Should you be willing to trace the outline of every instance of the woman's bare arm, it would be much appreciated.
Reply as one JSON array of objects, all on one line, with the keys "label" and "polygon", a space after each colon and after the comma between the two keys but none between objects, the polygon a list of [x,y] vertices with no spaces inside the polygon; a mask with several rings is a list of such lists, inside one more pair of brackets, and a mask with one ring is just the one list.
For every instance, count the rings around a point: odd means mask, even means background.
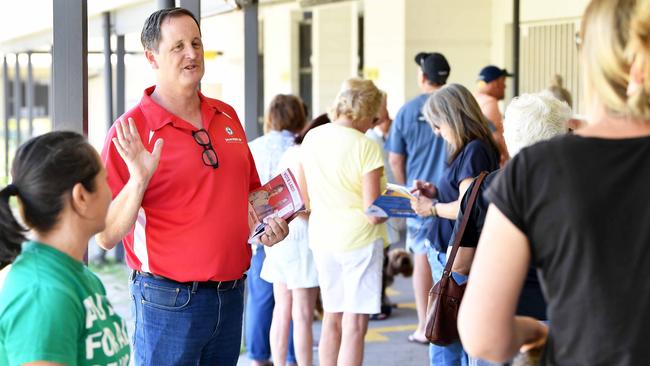
[{"label": "woman's bare arm", "polygon": [[[362,179],[362,192],[363,204],[364,210],[371,206],[373,203],[381,193],[380,181],[383,174],[383,167],[380,167],[369,172],[364,175]],[[385,218],[366,215],[369,222],[374,225],[382,223],[388,220]]]},{"label": "woman's bare arm", "polygon": [[[458,250],[452,266],[452,272],[456,272],[464,275],[468,275],[472,264],[476,249],[472,247],[464,247],[460,246]],[[448,247],[451,248],[451,245]]]},{"label": "woman's bare arm", "polygon": [[465,350],[472,356],[494,362],[506,362],[524,345],[544,341],[546,336],[546,327],[534,319],[527,317],[515,317],[516,308],[523,283],[529,267],[530,253],[527,237],[494,205],[490,205],[486,217],[485,223],[477,249],[467,287],[460,309],[458,327]]},{"label": "woman's bare arm", "polygon": [[[454,201],[447,203],[436,203],[435,208],[437,216],[452,220],[456,220],[460,207],[460,203],[465,193],[472,182],[473,178],[465,178],[459,185],[459,197]],[[414,211],[419,215],[424,217],[432,215],[433,200],[421,195],[411,201],[411,205]]]}]

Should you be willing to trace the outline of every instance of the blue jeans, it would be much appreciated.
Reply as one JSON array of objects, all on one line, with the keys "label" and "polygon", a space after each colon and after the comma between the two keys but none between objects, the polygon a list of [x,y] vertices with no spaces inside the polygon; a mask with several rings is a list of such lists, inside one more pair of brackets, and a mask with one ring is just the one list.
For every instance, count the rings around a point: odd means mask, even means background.
[{"label": "blue jeans", "polygon": [[[431,343],[429,349],[430,365],[435,366],[468,366],[468,358],[460,342],[457,342],[447,346],[438,346]],[[429,243],[428,248],[427,255],[432,272],[433,282],[436,283],[441,279],[443,270],[446,263],[446,254],[433,249]]]},{"label": "blue jeans", "polygon": [[503,363],[505,364],[497,363],[492,363],[488,361],[483,360],[470,357],[469,360],[469,366],[508,366],[511,364],[509,363]]},{"label": "blue jeans", "polygon": [[[248,290],[245,317],[245,337],[247,354],[250,360],[265,361],[270,359],[271,353],[269,336],[273,312],[274,304],[273,285],[260,277],[260,275],[265,257],[264,247],[260,244],[252,258],[250,268],[248,272],[247,285]],[[287,363],[296,363],[293,344],[292,330],[290,331],[287,358]]]},{"label": "blue jeans", "polygon": [[418,218],[406,218],[407,227],[406,240],[405,246],[407,251],[414,254],[427,254],[428,241],[427,239],[428,229],[431,225],[431,219],[418,217]]},{"label": "blue jeans", "polygon": [[242,280],[233,288],[221,290],[212,287],[194,286],[137,274],[131,278],[130,289],[133,303],[132,309],[135,320],[135,333],[133,341],[135,364],[139,366],[146,365],[164,366],[171,365],[237,365],[241,342],[244,284]]}]

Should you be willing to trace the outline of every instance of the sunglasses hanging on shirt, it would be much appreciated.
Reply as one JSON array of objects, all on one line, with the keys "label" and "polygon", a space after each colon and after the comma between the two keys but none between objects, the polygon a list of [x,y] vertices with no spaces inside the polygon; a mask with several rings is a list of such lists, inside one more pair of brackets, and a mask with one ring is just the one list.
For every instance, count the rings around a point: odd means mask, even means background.
[{"label": "sunglasses hanging on shirt", "polygon": [[211,167],[215,170],[219,166],[217,154],[213,148],[210,137],[208,133],[205,129],[200,129],[191,133],[194,139],[204,150],[202,154],[202,160],[205,165]]}]

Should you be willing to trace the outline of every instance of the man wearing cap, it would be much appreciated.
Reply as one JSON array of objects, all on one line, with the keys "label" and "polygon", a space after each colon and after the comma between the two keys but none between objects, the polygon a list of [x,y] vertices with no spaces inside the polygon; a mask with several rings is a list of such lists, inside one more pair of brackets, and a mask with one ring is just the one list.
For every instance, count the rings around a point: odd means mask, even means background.
[{"label": "man wearing cap", "polygon": [[[391,127],[385,147],[389,154],[389,161],[396,183],[409,186],[413,185],[414,180],[422,180],[430,182],[437,182],[441,176],[446,163],[447,154],[445,141],[433,132],[421,112],[423,106],[428,97],[445,84],[450,72],[450,67],[446,59],[442,54],[421,52],[415,56],[415,62],[418,66],[418,84],[422,94],[409,101],[399,110]],[[409,336],[409,341],[429,345],[424,335],[428,291],[432,285],[432,271],[427,258],[427,242],[426,238],[430,225],[429,218],[407,218],[407,230],[406,247],[414,256],[414,265],[413,282],[418,318],[418,326],[414,333]],[[434,271],[442,272],[442,268],[433,268]]]},{"label": "man wearing cap", "polygon": [[498,145],[500,154],[501,166],[510,159],[503,136],[503,117],[498,106],[498,101],[503,100],[505,96],[505,89],[506,87],[505,78],[511,76],[506,70],[493,65],[488,65],[480,71],[478,79],[478,90],[475,96],[480,107],[483,113],[492,124],[493,135]]}]

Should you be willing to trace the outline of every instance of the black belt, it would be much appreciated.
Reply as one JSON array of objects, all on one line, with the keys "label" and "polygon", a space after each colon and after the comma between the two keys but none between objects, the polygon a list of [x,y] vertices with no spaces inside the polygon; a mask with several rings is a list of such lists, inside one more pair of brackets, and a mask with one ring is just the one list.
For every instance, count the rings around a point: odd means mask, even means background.
[{"label": "black belt", "polygon": [[180,282],[147,272],[139,271],[132,271],[132,278],[134,278],[136,274],[146,277],[152,278],[169,282],[174,284],[193,287],[193,289],[200,288],[213,288],[219,290],[228,290],[236,288],[240,285],[243,284],[247,276],[245,274],[239,279],[227,281],[198,281]]}]

